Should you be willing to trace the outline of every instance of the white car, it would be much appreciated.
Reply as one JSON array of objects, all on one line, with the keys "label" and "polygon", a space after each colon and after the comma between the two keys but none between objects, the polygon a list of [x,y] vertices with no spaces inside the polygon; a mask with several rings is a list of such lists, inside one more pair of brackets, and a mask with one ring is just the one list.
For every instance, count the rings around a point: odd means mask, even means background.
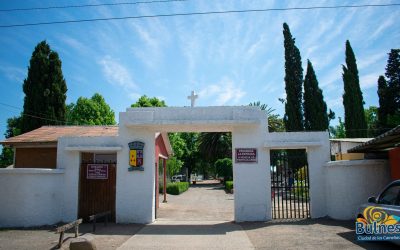
[{"label": "white car", "polygon": [[174,182],[179,182],[184,181],[185,177],[185,175],[175,175],[171,177],[171,181]]}]

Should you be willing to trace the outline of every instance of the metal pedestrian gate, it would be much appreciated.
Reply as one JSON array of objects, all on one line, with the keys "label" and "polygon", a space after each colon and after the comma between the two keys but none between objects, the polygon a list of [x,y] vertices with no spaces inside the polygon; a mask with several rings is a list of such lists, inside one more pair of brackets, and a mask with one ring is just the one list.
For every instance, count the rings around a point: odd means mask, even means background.
[{"label": "metal pedestrian gate", "polygon": [[270,150],[271,168],[271,188],[272,210],[272,218],[275,219],[310,218],[310,208],[309,185],[309,175],[306,151],[301,149],[297,150]]}]

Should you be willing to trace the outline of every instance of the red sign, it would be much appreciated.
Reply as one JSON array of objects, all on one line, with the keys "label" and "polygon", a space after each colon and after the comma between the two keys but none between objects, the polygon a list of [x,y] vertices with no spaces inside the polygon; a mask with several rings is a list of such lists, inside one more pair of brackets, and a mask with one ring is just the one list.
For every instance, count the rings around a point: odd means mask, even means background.
[{"label": "red sign", "polygon": [[235,151],[235,163],[256,163],[258,162],[257,153],[257,149],[255,148],[236,148]]},{"label": "red sign", "polygon": [[106,164],[88,164],[87,167],[87,179],[108,179],[108,165]]}]

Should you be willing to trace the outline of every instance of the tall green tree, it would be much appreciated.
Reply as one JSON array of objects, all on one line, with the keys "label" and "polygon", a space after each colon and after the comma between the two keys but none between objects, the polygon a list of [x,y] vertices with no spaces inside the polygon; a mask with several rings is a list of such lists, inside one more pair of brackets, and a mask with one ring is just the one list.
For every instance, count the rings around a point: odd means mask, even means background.
[{"label": "tall green tree", "polygon": [[67,106],[68,110],[67,115],[69,124],[82,125],[116,125],[114,112],[106,102],[104,98],[100,94],[96,93],[90,98],[79,97],[76,104],[72,103]]},{"label": "tall green tree", "polygon": [[388,128],[388,115],[390,112],[390,107],[391,105],[393,109],[393,98],[391,102],[390,100],[390,96],[392,95],[389,91],[387,82],[384,76],[380,75],[378,79],[378,91],[377,89],[379,99],[378,116],[378,125],[379,133],[384,133]]},{"label": "tall green tree", "polygon": [[329,125],[327,110],[327,105],[323,99],[323,95],[322,91],[319,87],[317,78],[312,64],[308,59],[307,64],[307,71],[304,82],[304,120],[305,130],[310,131],[324,131],[328,129]]},{"label": "tall green tree", "polygon": [[385,74],[386,80],[384,76],[380,76],[378,80],[378,91],[379,101],[378,116],[379,132],[383,133],[400,124],[400,49],[392,49],[389,54]]},{"label": "tall green tree", "polygon": [[131,105],[131,107],[166,107],[165,101],[159,99],[155,97],[150,98],[145,95],[144,95],[140,97],[137,102]]},{"label": "tall green tree", "polygon": [[61,68],[62,64],[57,52],[53,51],[47,43],[46,41],[42,41],[35,47],[30,60],[30,64],[28,68],[28,75],[23,84],[23,91],[25,94],[22,120],[21,125],[21,131],[24,133],[35,129],[45,125],[64,124],[66,108],[65,104],[67,87]]},{"label": "tall green tree", "polygon": [[[4,134],[5,138],[8,138],[16,136],[22,133],[21,132],[20,126],[21,128],[21,117],[12,117],[7,120],[7,128],[5,133]],[[13,149],[9,147],[2,147],[2,152],[0,156],[0,168],[6,167],[12,164],[13,163],[14,155]]]},{"label": "tall green tree", "polygon": [[302,94],[303,72],[300,53],[299,49],[295,46],[295,38],[292,37],[289,27],[285,22],[283,26],[284,43],[285,53],[285,88],[286,92],[285,115],[284,119],[287,132],[288,131],[301,131],[304,129],[303,122]]},{"label": "tall green tree", "polygon": [[359,81],[359,77],[358,72],[355,55],[348,39],[346,42],[346,65],[342,65],[343,71],[344,92],[343,97],[344,110],[345,116],[345,120],[346,136],[349,138],[362,138],[367,137],[367,125],[366,123],[363,105],[364,103]]}]

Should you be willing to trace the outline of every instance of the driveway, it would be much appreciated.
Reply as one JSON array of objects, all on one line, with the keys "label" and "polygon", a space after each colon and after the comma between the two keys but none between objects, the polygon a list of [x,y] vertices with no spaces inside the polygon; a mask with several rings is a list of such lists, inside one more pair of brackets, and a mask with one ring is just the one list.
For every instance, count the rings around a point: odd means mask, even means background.
[{"label": "driveway", "polygon": [[[234,199],[233,194],[227,194],[224,189],[224,186],[217,181],[203,181],[196,185],[191,185],[189,190],[179,195],[167,195],[167,203],[160,203],[160,206],[157,217],[157,221],[234,221]],[[161,196],[159,201],[162,201]]]}]

